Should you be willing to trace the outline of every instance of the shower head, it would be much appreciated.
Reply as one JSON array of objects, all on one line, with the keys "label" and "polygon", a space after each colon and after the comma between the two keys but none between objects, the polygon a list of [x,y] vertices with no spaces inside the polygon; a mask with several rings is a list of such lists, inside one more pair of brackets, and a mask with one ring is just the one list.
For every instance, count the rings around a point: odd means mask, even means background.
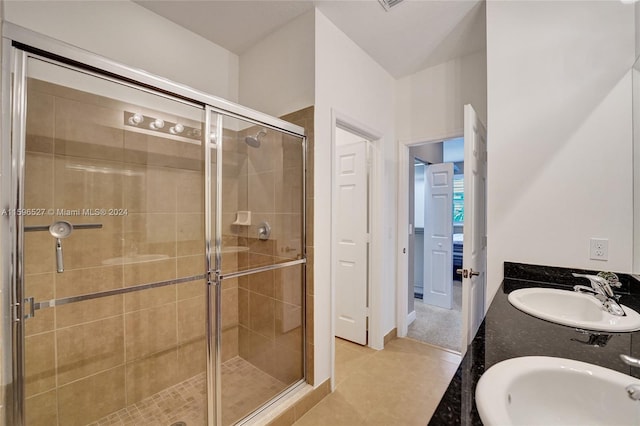
[{"label": "shower head", "polygon": [[258,133],[254,136],[249,136],[245,137],[245,143],[250,146],[256,148],[260,147],[261,141],[260,142],[260,137],[266,135],[267,133],[265,129],[258,131]]}]

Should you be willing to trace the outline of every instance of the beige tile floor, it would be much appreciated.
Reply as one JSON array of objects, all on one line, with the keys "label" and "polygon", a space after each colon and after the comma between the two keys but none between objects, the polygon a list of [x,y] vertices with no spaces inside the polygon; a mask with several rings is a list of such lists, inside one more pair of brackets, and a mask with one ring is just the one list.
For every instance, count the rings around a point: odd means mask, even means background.
[{"label": "beige tile floor", "polygon": [[308,426],[409,425],[425,425],[435,410],[460,362],[460,356],[415,340],[400,338],[389,342],[383,351],[378,351],[336,338],[335,374],[336,384],[335,390],[295,423],[298,426]]},{"label": "beige tile floor", "polygon": [[[152,426],[170,426],[177,422],[183,422],[188,426],[203,426],[205,423],[207,397],[206,392],[206,375],[202,373],[98,420],[87,426]],[[222,382],[222,425],[232,425],[286,388],[286,384],[267,374],[242,358],[236,356],[222,364],[221,376]]]}]

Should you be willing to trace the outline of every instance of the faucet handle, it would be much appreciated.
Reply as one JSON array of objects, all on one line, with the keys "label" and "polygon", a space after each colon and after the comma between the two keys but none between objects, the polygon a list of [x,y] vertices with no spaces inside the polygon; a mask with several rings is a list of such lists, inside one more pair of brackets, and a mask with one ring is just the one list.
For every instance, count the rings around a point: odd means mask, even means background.
[{"label": "faucet handle", "polygon": [[584,274],[577,273],[573,273],[571,274],[575,277],[582,278],[586,278],[593,282],[604,283],[608,283],[608,280],[598,275]]},{"label": "faucet handle", "polygon": [[572,273],[573,277],[585,278],[589,280],[591,285],[594,290],[603,294],[608,297],[614,297],[614,294],[609,284],[608,280],[602,277],[595,275]]},{"label": "faucet handle", "polygon": [[619,356],[622,361],[626,364],[635,367],[640,367],[640,359],[632,357],[628,355],[624,354],[620,354]]},{"label": "faucet handle", "polygon": [[619,288],[622,286],[621,281],[620,283],[619,278],[615,273],[606,271],[602,271],[596,275],[607,280],[610,286],[614,287]]}]

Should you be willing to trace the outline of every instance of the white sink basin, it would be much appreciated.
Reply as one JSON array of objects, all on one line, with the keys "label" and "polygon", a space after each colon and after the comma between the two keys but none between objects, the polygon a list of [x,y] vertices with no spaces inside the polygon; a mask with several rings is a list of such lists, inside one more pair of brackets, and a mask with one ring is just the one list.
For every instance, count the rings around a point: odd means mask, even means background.
[{"label": "white sink basin", "polygon": [[513,306],[526,313],[545,320],[568,326],[597,331],[618,332],[628,332],[640,330],[640,314],[627,306],[621,305],[627,316],[615,316],[602,309],[602,303],[593,296],[572,291],[543,288],[529,288],[512,291],[507,298]]},{"label": "white sink basin", "polygon": [[494,365],[483,374],[478,383],[475,396],[477,408],[483,422],[486,426],[531,425],[608,425],[640,425],[640,402],[630,399],[625,388],[631,384],[639,384],[640,380],[609,369],[578,361],[560,358],[534,356],[509,359]]}]

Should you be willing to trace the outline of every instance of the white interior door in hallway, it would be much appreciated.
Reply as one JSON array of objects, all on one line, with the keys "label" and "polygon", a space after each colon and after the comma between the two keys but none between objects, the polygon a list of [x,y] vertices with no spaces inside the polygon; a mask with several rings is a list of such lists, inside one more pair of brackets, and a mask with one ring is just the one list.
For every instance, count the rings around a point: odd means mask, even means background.
[{"label": "white interior door in hallway", "polygon": [[453,195],[453,179],[454,169],[452,163],[431,164],[425,168],[424,229],[424,302],[436,306],[451,310],[453,293],[452,288],[452,217]]},{"label": "white interior door in hallway", "polygon": [[[462,278],[462,311],[461,352],[464,357],[468,344],[473,338],[484,317],[486,285],[486,264],[487,246],[486,215],[487,145],[486,128],[476,114],[471,105],[465,105],[464,110],[464,232],[463,261],[460,272],[468,276]],[[402,337],[406,336],[411,312],[408,311],[408,260],[406,254],[411,230],[409,222],[409,167],[414,167],[410,152],[410,147],[426,144],[436,144],[444,140],[460,137],[458,132],[435,137],[431,140],[403,141],[399,148],[399,157],[400,177],[398,191],[399,202],[398,211],[398,230],[408,230],[398,234],[397,314],[398,336]]]},{"label": "white interior door in hallway", "polygon": [[336,146],[336,168],[335,185],[337,217],[336,223],[335,292],[335,336],[364,345],[367,345],[368,283],[368,249],[369,241],[368,218],[368,141],[359,142]]},{"label": "white interior door in hallway", "polygon": [[463,356],[467,346],[474,337],[484,317],[484,310],[486,286],[486,249],[487,245],[486,218],[487,143],[486,129],[471,105],[464,105],[464,138],[465,142],[464,185],[465,190],[464,211],[465,218],[463,256],[462,283],[462,322]]}]

